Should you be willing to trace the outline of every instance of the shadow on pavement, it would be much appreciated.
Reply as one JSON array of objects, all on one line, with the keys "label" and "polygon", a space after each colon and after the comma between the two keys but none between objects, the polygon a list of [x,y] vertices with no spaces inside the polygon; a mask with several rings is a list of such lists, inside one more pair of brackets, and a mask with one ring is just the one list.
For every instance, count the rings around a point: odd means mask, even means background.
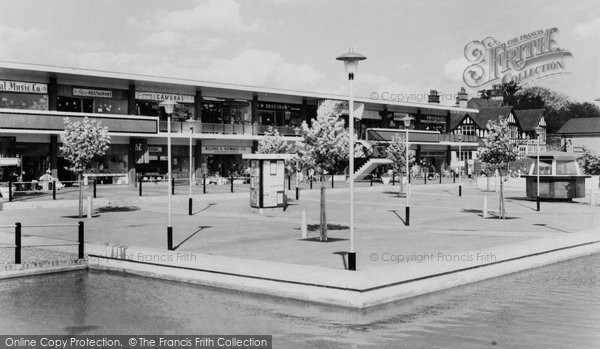
[{"label": "shadow on pavement", "polygon": [[199,229],[198,229],[193,233],[190,235],[177,245],[173,247],[173,250],[176,250],[189,240],[194,236],[201,231],[205,229],[212,228],[212,226],[199,226]]}]

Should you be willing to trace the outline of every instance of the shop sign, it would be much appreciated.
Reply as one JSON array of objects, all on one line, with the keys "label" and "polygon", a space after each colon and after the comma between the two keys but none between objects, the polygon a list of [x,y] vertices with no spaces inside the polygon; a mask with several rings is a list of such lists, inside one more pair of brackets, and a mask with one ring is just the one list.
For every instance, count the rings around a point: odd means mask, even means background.
[{"label": "shop sign", "polygon": [[300,106],[298,105],[286,104],[281,103],[265,102],[258,102],[257,105],[257,109],[262,110],[283,111],[300,111]]},{"label": "shop sign", "polygon": [[207,145],[201,147],[202,154],[248,154],[252,152],[251,146],[231,146],[225,145],[227,146],[215,145]]},{"label": "shop sign", "polygon": [[47,94],[48,92],[47,84],[39,83],[22,82],[14,81],[10,81],[0,80],[0,92],[11,92],[32,93]]},{"label": "shop sign", "polygon": [[112,98],[113,96],[113,92],[108,90],[99,90],[91,89],[77,88],[73,88],[73,96],[89,97],[108,98]]},{"label": "shop sign", "polygon": [[160,146],[148,146],[148,152],[151,153],[162,153],[162,147]]},{"label": "shop sign", "polygon": [[433,116],[427,115],[429,116],[422,116],[420,122],[425,123],[446,123],[446,117],[444,116]]},{"label": "shop sign", "polygon": [[137,91],[135,94],[135,99],[143,100],[166,101],[172,101],[182,103],[195,103],[195,96],[191,95],[170,94],[166,93],[146,92]]}]

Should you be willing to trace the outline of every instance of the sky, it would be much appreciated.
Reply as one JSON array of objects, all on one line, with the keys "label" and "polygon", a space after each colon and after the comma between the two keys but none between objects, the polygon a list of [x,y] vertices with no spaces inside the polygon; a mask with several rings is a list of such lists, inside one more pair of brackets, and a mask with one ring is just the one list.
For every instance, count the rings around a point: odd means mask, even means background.
[{"label": "sky", "polygon": [[[600,96],[600,7],[596,0],[572,1],[491,1],[473,0],[439,1],[257,0],[0,0],[0,60],[141,74],[304,91],[347,94],[347,77],[342,64],[334,59],[352,48],[368,58],[359,64],[354,83],[355,95],[366,98],[383,98],[417,102],[423,100],[430,89],[439,91],[442,104],[453,104],[459,87],[468,87],[463,80],[463,71],[471,64],[464,58],[465,46],[472,41],[480,41],[488,37],[504,42],[524,34],[555,27],[560,30],[555,36],[556,46],[571,52],[572,57],[564,59],[566,73],[533,82],[529,86],[542,86],[564,93],[573,100],[592,102]],[[478,88],[466,88],[470,95],[476,94]]]}]

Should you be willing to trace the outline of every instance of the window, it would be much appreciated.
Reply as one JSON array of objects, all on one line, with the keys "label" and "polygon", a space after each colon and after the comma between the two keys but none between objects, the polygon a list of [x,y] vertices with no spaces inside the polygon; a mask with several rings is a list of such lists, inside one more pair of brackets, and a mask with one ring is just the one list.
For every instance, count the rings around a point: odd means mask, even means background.
[{"label": "window", "polygon": [[476,135],[476,129],[475,125],[461,125],[459,128],[459,133],[461,133],[464,135]]},{"label": "window", "polygon": [[510,138],[513,139],[517,139],[518,137],[518,129],[516,125],[511,125],[509,126],[510,134]]},{"label": "window", "polygon": [[207,100],[202,102],[202,122],[210,123],[225,124],[251,124],[252,120],[251,113],[251,106],[250,101],[244,100],[216,100]]},{"label": "window", "polygon": [[48,96],[46,95],[35,94],[15,93],[0,93],[0,108],[20,109],[37,110],[48,110]]},{"label": "window", "polygon": [[468,160],[472,160],[472,151],[461,151],[460,154],[457,150],[456,155],[458,160],[461,161]]}]

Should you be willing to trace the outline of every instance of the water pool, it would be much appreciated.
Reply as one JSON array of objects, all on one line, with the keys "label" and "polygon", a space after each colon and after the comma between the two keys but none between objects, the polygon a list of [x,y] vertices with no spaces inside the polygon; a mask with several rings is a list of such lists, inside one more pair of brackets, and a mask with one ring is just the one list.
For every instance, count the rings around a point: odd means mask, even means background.
[{"label": "water pool", "polygon": [[4,280],[0,281],[0,334],[273,334],[275,348],[419,347],[502,348],[527,347],[600,347],[600,253],[577,259],[362,311],[323,306],[178,283],[109,272],[85,271]]}]

